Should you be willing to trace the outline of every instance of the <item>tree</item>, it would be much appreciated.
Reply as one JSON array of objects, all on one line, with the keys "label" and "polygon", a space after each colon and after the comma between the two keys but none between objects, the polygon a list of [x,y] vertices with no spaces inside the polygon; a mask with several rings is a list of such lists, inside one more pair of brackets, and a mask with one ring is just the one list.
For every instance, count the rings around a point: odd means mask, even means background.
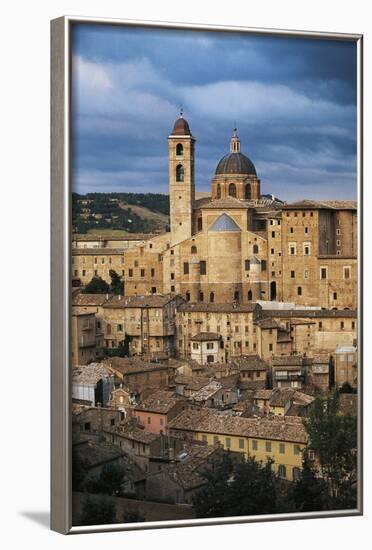
[{"label": "tree", "polygon": [[91,478],[86,481],[85,487],[89,493],[97,493],[109,495],[116,495],[120,493],[122,484],[124,480],[125,470],[122,465],[115,463],[106,463],[103,467],[98,478]]},{"label": "tree", "polygon": [[124,288],[124,284],[120,277],[119,276],[113,269],[109,270],[109,274],[111,279],[111,282],[110,289],[113,294],[118,295],[123,294]]},{"label": "tree", "polygon": [[129,337],[130,336],[126,335],[124,340],[120,342],[119,343],[118,347],[112,348],[104,348],[103,351],[105,357],[127,357],[129,354]]},{"label": "tree", "polygon": [[110,285],[100,277],[98,276],[94,276],[90,282],[86,285],[85,289],[82,290],[82,293],[97,294],[104,294],[109,292],[110,290]]},{"label": "tree", "polygon": [[318,463],[313,466],[315,473],[320,475],[327,487],[327,492],[330,498],[329,507],[334,508],[344,507],[353,509],[356,505],[357,457],[357,424],[356,417],[352,415],[339,413],[339,392],[334,392],[333,394],[317,396],[310,409],[309,416],[303,422],[310,439],[309,446],[315,452]]},{"label": "tree", "polygon": [[93,496],[85,494],[82,501],[82,507],[80,521],[80,525],[94,525],[115,523],[116,519],[116,509],[114,501],[104,496]]},{"label": "tree", "polygon": [[289,500],[293,501],[296,512],[301,512],[320,511],[328,508],[328,502],[327,487],[324,480],[316,477],[316,474],[305,453],[304,456],[300,478],[289,488],[288,495]]},{"label": "tree", "polygon": [[245,515],[251,515],[273,513],[277,511],[276,500],[276,478],[272,471],[272,460],[264,464],[252,458],[239,463],[233,462],[229,456],[225,455],[220,462],[214,465],[213,469],[203,474],[207,481],[206,486],[194,497],[193,502],[197,517],[217,517]]},{"label": "tree", "polygon": [[344,382],[340,389],[339,388],[339,393],[341,393],[352,394],[357,393],[356,389],[352,387],[349,383],[350,382]]}]

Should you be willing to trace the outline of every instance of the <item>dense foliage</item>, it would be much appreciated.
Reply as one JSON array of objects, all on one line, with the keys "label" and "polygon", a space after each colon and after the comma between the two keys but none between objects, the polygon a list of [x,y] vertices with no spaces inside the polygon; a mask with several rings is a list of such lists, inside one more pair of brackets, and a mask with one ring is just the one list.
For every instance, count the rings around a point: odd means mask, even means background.
[{"label": "dense foliage", "polygon": [[117,295],[121,294],[122,296],[124,293],[124,283],[121,278],[116,272],[115,270],[109,270],[109,274],[111,279],[111,283],[109,284],[103,279],[99,276],[94,276],[88,284],[85,287],[82,291],[82,293],[87,294],[104,294],[109,293]]},{"label": "dense foliage", "polygon": [[264,464],[258,462],[253,458],[243,461],[236,462],[228,455],[224,455],[222,460],[214,464],[211,470],[206,470],[204,476],[207,481],[206,486],[194,497],[193,502],[197,517],[217,517],[247,515],[266,514],[276,512],[276,492],[275,477],[271,469],[271,461]]}]

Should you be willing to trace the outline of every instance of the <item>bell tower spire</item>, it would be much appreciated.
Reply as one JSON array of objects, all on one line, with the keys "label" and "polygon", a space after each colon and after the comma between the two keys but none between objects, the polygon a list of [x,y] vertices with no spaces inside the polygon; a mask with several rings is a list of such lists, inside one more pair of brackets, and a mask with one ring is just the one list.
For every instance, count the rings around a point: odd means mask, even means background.
[{"label": "bell tower spire", "polygon": [[183,116],[183,109],[181,105],[179,118],[175,122],[172,133],[168,136],[169,158],[169,178],[170,208],[171,242],[174,244],[191,237],[193,228],[193,210],[195,198],[194,167],[194,148],[195,140],[191,133],[188,123]]},{"label": "bell tower spire", "polygon": [[237,129],[235,125],[233,132],[230,142],[230,153],[239,153],[240,151],[240,139],[237,134]]}]

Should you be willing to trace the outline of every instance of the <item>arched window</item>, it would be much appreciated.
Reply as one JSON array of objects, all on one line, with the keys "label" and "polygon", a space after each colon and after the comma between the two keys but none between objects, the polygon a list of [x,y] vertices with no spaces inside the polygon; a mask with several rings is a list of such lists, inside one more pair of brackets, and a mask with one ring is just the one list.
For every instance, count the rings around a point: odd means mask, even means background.
[{"label": "arched window", "polygon": [[300,297],[302,294],[302,287],[300,286],[298,287],[297,288],[297,293]]},{"label": "arched window", "polygon": [[251,199],[251,184],[247,183],[249,184],[246,184],[245,189],[245,199]]},{"label": "arched window", "polygon": [[215,299],[214,292],[211,292],[210,295],[210,303],[214,303],[214,297]]},{"label": "arched window", "polygon": [[217,199],[221,198],[221,186],[222,185],[218,184],[217,185],[216,193]]},{"label": "arched window", "polygon": [[252,291],[253,290],[249,290],[248,293],[248,301],[252,301],[253,296]]},{"label": "arched window", "polygon": [[179,182],[183,182],[184,180],[184,168],[182,164],[178,164],[176,168],[176,181]]},{"label": "arched window", "polygon": [[196,254],[197,252],[197,248],[194,244],[192,247],[191,245],[191,254]]},{"label": "arched window", "polygon": [[179,156],[183,156],[183,145],[180,143],[178,143],[176,147],[176,155]]},{"label": "arched window", "polygon": [[256,254],[259,252],[259,248],[257,244],[256,244],[254,245],[253,246],[253,253]]},{"label": "arched window", "polygon": [[236,197],[236,185],[234,183],[230,183],[232,184],[229,184],[228,191],[229,196],[234,197]]},{"label": "arched window", "polygon": [[204,293],[201,291],[199,291],[199,301],[202,302],[204,301]]}]

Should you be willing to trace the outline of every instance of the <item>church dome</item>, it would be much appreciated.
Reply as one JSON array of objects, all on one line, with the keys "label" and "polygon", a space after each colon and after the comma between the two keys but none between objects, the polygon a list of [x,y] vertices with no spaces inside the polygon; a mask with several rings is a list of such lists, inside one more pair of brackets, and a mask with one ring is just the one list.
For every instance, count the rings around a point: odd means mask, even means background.
[{"label": "church dome", "polygon": [[181,115],[176,121],[173,128],[171,135],[186,135],[190,136],[191,134],[190,128],[188,123]]},{"label": "church dome", "polygon": [[217,175],[227,175],[231,174],[250,175],[257,177],[255,166],[250,159],[240,152],[241,145],[240,140],[237,134],[237,130],[235,127],[230,142],[230,154],[225,155],[218,163],[215,173]]},{"label": "church dome", "polygon": [[239,152],[235,153],[231,153],[224,156],[219,162],[216,169],[215,173],[216,175],[231,174],[235,174],[250,175],[257,176],[256,170],[254,165],[250,159],[243,154]]}]

